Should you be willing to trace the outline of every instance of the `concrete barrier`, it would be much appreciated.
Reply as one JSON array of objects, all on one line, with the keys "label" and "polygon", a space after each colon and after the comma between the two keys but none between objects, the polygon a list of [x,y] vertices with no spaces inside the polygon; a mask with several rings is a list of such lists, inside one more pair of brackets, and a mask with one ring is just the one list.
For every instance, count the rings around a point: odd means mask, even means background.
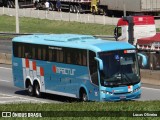
[{"label": "concrete barrier", "polygon": [[5,64],[6,60],[6,53],[0,53],[0,64]]},{"label": "concrete barrier", "polygon": [[6,54],[6,59],[5,64],[12,64],[12,55],[10,54]]},{"label": "concrete barrier", "polygon": [[159,70],[155,71],[149,70],[141,70],[142,83],[144,83],[156,85],[160,85],[160,71]]}]

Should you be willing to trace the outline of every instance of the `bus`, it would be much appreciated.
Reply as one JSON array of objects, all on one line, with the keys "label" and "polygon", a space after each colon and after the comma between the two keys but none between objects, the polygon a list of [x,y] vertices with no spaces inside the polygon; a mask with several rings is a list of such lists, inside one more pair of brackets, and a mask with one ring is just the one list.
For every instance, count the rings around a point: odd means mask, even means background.
[{"label": "bus", "polygon": [[12,61],[13,77],[14,85],[27,91],[30,96],[41,97],[42,93],[47,93],[70,97],[77,98],[83,101],[109,101],[130,100],[140,98],[141,94],[141,81],[140,72],[138,64],[138,59],[137,55],[136,48],[130,44],[125,42],[119,42],[99,39],[94,37],[90,35],[70,34],[36,34],[34,35],[29,35],[16,37],[12,39],[13,50]]}]

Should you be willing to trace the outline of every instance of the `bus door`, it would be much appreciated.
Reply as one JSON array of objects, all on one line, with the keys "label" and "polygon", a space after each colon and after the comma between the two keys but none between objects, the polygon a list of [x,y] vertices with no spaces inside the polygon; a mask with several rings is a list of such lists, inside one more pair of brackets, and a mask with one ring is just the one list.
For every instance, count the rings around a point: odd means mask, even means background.
[{"label": "bus door", "polygon": [[100,97],[99,84],[99,80],[97,79],[99,79],[98,75],[99,77],[98,69],[97,64],[98,66],[96,59],[95,61],[96,54],[94,52],[90,51],[89,52],[89,63],[90,77],[91,83],[89,89],[88,87],[89,93],[88,91],[89,95],[89,99],[90,99],[94,100],[99,101]]}]

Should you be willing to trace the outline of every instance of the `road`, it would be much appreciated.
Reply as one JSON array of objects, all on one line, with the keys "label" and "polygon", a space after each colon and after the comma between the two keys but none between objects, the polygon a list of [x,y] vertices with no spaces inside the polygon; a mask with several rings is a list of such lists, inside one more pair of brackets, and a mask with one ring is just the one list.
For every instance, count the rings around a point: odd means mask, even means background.
[{"label": "road", "polygon": [[[73,101],[69,98],[60,96],[59,96],[47,94],[44,94],[48,97],[39,98],[33,97],[28,96],[24,90],[14,87],[12,77],[12,68],[11,70],[10,66],[4,66],[0,65],[1,66],[0,69],[0,104],[7,103],[15,103],[20,102],[20,103],[24,102],[41,103],[60,103]],[[142,84],[142,93],[143,93],[141,97],[138,101],[156,100],[160,100],[160,86],[156,86],[144,84]]]}]

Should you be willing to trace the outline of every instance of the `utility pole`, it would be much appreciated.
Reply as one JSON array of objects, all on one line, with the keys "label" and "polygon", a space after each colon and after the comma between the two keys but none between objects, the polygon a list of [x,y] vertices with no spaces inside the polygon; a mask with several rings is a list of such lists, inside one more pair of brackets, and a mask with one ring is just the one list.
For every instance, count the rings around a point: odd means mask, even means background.
[{"label": "utility pole", "polygon": [[15,4],[16,14],[16,33],[19,33],[19,21],[18,8],[19,10],[18,0],[15,0]]}]

